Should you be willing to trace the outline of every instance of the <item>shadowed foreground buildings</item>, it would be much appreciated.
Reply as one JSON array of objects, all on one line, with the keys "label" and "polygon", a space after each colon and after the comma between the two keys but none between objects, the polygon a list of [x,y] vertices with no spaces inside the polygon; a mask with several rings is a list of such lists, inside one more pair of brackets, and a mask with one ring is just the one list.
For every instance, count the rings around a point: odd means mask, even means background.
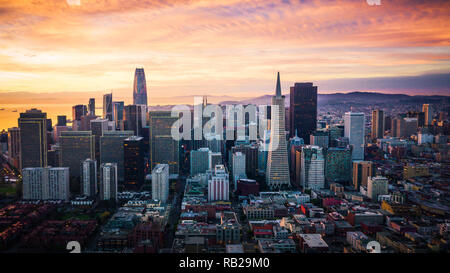
[{"label": "shadowed foreground buildings", "polygon": [[26,113],[20,113],[20,118],[18,119],[18,123],[20,130],[21,163],[21,168],[36,167],[47,167],[47,114],[37,109],[26,110]]},{"label": "shadowed foreground buildings", "polygon": [[144,144],[143,137],[132,136],[123,140],[124,169],[124,181],[121,187],[127,190],[138,190],[143,186],[145,176],[144,169],[145,162],[144,161]]}]

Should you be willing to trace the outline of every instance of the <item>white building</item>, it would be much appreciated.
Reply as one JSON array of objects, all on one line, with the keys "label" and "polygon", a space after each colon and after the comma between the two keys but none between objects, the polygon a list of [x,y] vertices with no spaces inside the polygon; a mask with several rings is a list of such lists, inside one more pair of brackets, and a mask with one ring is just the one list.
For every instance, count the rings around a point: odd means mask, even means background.
[{"label": "white building", "polygon": [[100,190],[100,199],[103,200],[116,200],[117,202],[117,190],[118,186],[117,169],[117,163],[104,163],[100,165],[100,183],[101,181]]},{"label": "white building", "polygon": [[225,169],[224,165],[216,165],[214,173],[210,180],[208,182],[208,201],[218,201],[222,200],[225,201],[229,200],[229,176]]},{"label": "white building", "polygon": [[162,203],[166,203],[168,199],[169,193],[169,165],[167,164],[157,164],[153,170],[152,173],[152,198],[161,201]]},{"label": "white building", "polygon": [[69,177],[69,167],[59,167],[55,168],[49,167],[42,168],[41,166],[37,168],[26,168],[22,170],[23,178],[23,200],[63,200],[68,202],[70,198]]},{"label": "white building", "polygon": [[353,147],[352,156],[352,160],[364,160],[365,130],[365,117],[364,113],[346,112],[344,118],[344,137],[347,137],[349,140],[349,144]]},{"label": "white building", "polygon": [[81,194],[88,197],[92,197],[96,195],[98,191],[97,186],[97,164],[96,160],[91,159],[87,159],[81,163]]},{"label": "white building", "polygon": [[418,144],[433,143],[434,139],[434,136],[430,134],[419,133],[418,136]]},{"label": "white building", "polygon": [[237,152],[233,154],[232,159],[232,171],[233,177],[234,189],[237,189],[237,180],[240,178],[246,178],[246,161],[245,154],[244,154],[240,152]]},{"label": "white building", "polygon": [[300,176],[302,187],[305,189],[323,189],[325,185],[325,176],[324,172],[325,168],[325,162],[323,152],[323,148],[316,146],[309,145],[302,147],[301,158],[301,172]]},{"label": "white building", "polygon": [[377,201],[379,195],[387,195],[388,193],[388,179],[385,177],[379,176],[375,176],[377,177],[369,177],[368,179],[367,192],[367,196],[373,200],[373,201]]}]

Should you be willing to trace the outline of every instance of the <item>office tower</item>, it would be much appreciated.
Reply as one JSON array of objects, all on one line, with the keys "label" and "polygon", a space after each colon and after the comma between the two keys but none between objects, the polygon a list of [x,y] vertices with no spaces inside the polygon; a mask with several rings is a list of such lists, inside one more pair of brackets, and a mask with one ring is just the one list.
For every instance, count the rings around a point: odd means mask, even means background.
[{"label": "office tower", "polygon": [[20,113],[20,117],[18,120],[18,125],[20,129],[20,134],[21,168],[36,167],[43,167],[47,166],[47,134],[46,132],[47,114],[37,109],[26,110],[26,113]]},{"label": "office tower", "polygon": [[210,151],[209,148],[201,148],[197,150],[192,150],[190,153],[190,173],[193,177],[194,176],[198,174],[205,173],[209,168],[209,155]]},{"label": "office tower", "polygon": [[267,165],[268,154],[268,150],[270,143],[270,132],[269,130],[265,130],[262,138],[259,143],[258,152],[258,173],[260,174],[264,174],[265,176]]},{"label": "office tower", "polygon": [[135,73],[133,91],[133,104],[138,105],[143,105],[147,106],[147,95],[146,80],[145,75],[144,68],[136,68]]},{"label": "office tower", "polygon": [[124,182],[124,140],[134,135],[134,131],[105,131],[100,138],[100,164],[105,163],[116,163],[117,165],[118,178],[119,184]]},{"label": "office tower", "polygon": [[290,105],[289,109],[290,121],[290,134],[292,138],[297,129],[300,138],[303,138],[306,144],[310,144],[309,142],[311,133],[316,130],[317,126],[317,86],[313,86],[313,83],[295,83],[293,87],[290,87]]},{"label": "office tower", "polygon": [[324,166],[325,161],[324,159],[323,148],[316,146],[307,145],[307,146],[302,147],[301,156],[301,184],[304,189],[323,189],[325,185]]},{"label": "office tower", "polygon": [[57,126],[66,126],[67,124],[67,117],[64,115],[58,115],[57,118]]},{"label": "office tower", "polygon": [[167,164],[157,164],[153,170],[152,173],[152,198],[158,200],[159,200],[163,203],[166,203],[168,199],[169,193],[169,165]]},{"label": "office tower", "polygon": [[371,138],[373,139],[384,138],[385,122],[384,114],[383,110],[374,110],[373,112],[372,110],[372,115],[371,134]]},{"label": "office tower", "polygon": [[243,153],[245,156],[246,161],[245,164],[246,173],[247,177],[251,179],[255,179],[257,175],[258,167],[258,146],[255,144],[246,144],[242,145],[243,144],[239,145],[233,146],[231,150],[232,154],[239,152]]},{"label": "office tower", "polygon": [[124,107],[124,126],[125,130],[134,131],[134,132],[136,136],[141,136],[141,131],[143,126],[142,115],[141,110],[142,112],[142,108],[137,105],[128,105]]},{"label": "office tower", "polygon": [[70,198],[69,181],[69,168],[65,167],[52,168],[52,167],[38,167],[34,168],[25,168],[22,170],[23,180],[23,200],[63,200],[67,202]]},{"label": "office tower", "polygon": [[91,98],[89,99],[88,110],[88,114],[94,116],[95,116],[95,98]]},{"label": "office tower", "polygon": [[127,190],[136,190],[140,189],[144,182],[145,175],[144,170],[145,165],[144,156],[144,142],[142,137],[132,136],[125,139],[124,142],[124,188]]},{"label": "office tower", "polygon": [[429,104],[423,104],[422,109],[422,113],[423,111],[425,116],[424,118],[425,122],[424,125],[426,126],[430,126],[432,122],[433,118],[433,116],[431,108]]},{"label": "office tower", "polygon": [[216,152],[216,153],[209,151],[208,157],[208,161],[209,169],[213,171],[216,165],[221,165],[223,164],[222,159],[222,155],[219,151],[219,153]]},{"label": "office tower", "polygon": [[349,185],[352,180],[351,176],[352,170],[351,148],[341,148],[333,147],[326,150],[325,171],[325,175],[326,181],[328,185],[332,183],[339,183],[343,185]]},{"label": "office tower", "polygon": [[373,166],[371,161],[354,161],[353,164],[353,185],[355,189],[355,190],[359,191],[361,186],[367,187],[368,176],[369,177],[374,176],[375,172],[375,168]]},{"label": "office tower", "polygon": [[91,131],[91,121],[100,118],[94,115],[88,114],[86,115],[81,117],[80,125],[79,127],[79,131]]},{"label": "office tower", "polygon": [[365,117],[364,113],[346,112],[344,118],[344,136],[349,139],[349,143],[352,147],[352,160],[364,160],[364,148],[365,142],[364,144],[365,134]]},{"label": "office tower", "polygon": [[329,146],[329,132],[325,131],[315,130],[310,136],[310,144],[316,146],[318,146],[324,148],[328,148]]},{"label": "office tower", "polygon": [[113,163],[105,163],[100,165],[100,200],[112,200],[117,201],[118,184],[117,177],[117,164]]},{"label": "office tower", "polygon": [[19,170],[22,168],[20,166],[21,162],[21,150],[20,129],[16,127],[14,127],[8,129],[8,151],[9,161],[12,166]]},{"label": "office tower", "polygon": [[390,116],[386,116],[385,119],[385,123],[384,121],[385,126],[384,130],[386,131],[390,131],[391,129],[392,117]]},{"label": "office tower", "polygon": [[410,111],[406,114],[407,119],[408,118],[416,118],[418,121],[418,127],[424,127],[425,123],[425,114],[424,112]]},{"label": "office tower", "polygon": [[379,176],[375,176],[377,177],[369,177],[368,179],[367,192],[367,196],[377,203],[378,200],[378,196],[380,195],[384,195],[388,194],[388,179],[385,177]]},{"label": "office tower", "polygon": [[80,167],[82,162],[88,158],[95,159],[95,139],[90,131],[66,131],[61,133],[60,142],[60,166],[65,167],[69,167],[70,173],[71,178],[80,179]]},{"label": "office tower", "polygon": [[103,97],[103,119],[106,119],[110,121],[113,121],[113,106],[112,97],[112,93],[108,94],[104,94]]},{"label": "office tower", "polygon": [[60,167],[59,162],[60,164],[60,155],[59,144],[54,144],[56,145],[51,145],[50,151],[49,149],[47,152],[48,166],[55,167]]},{"label": "office tower", "polygon": [[285,131],[285,97],[281,95],[281,87],[279,73],[279,71],[277,77],[276,94],[272,98],[271,105],[272,103],[271,112],[271,132],[267,164],[266,181],[267,185],[272,189],[276,188],[280,188],[285,185],[290,185],[286,138]]},{"label": "office tower", "polygon": [[232,174],[234,186],[234,189],[237,189],[237,180],[241,178],[247,178],[246,173],[246,155],[240,152],[236,152],[232,154]]},{"label": "office tower", "polygon": [[208,182],[208,200],[209,202],[214,201],[225,201],[229,200],[229,176],[225,169],[224,165],[216,165],[215,170],[214,168],[214,173],[211,178]]},{"label": "office tower", "polygon": [[397,136],[400,137],[406,137],[408,138],[417,133],[418,127],[418,119],[416,118],[402,118],[404,119],[399,119],[397,122]]},{"label": "office tower", "polygon": [[114,120],[116,129],[120,130],[124,130],[124,102],[122,101],[118,102],[114,102]]},{"label": "office tower", "polygon": [[97,164],[96,160],[90,159],[85,159],[81,164],[81,194],[88,197],[94,197],[97,193]]},{"label": "office tower", "polygon": [[95,140],[95,158],[98,162],[99,164],[100,156],[100,139],[103,134],[103,133],[108,131],[108,120],[106,119],[96,118],[98,119],[91,120],[90,124],[92,135],[94,136]]},{"label": "office tower", "polygon": [[72,121],[80,121],[82,116],[86,115],[87,113],[87,109],[85,105],[76,105],[72,107]]},{"label": "office tower", "polygon": [[167,111],[156,111],[149,113],[150,141],[150,155],[151,167],[154,168],[158,164],[169,164],[169,170],[170,174],[179,174],[179,141],[174,140],[171,134],[171,129],[174,122],[179,119],[176,117],[171,117],[171,112]]}]

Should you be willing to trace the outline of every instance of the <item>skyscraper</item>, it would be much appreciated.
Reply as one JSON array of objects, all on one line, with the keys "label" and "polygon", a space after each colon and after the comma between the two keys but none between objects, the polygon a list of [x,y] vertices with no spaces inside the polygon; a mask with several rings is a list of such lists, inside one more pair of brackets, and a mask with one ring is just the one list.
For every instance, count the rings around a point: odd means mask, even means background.
[{"label": "skyscraper", "polygon": [[72,107],[72,121],[80,121],[82,116],[86,115],[87,113],[87,109],[85,105],[76,105]]},{"label": "skyscraper", "polygon": [[385,177],[379,176],[375,176],[377,177],[369,177],[368,179],[367,192],[367,196],[372,199],[373,203],[378,201],[378,196],[380,195],[384,195],[388,194],[388,179]]},{"label": "skyscraper", "polygon": [[238,152],[237,152],[232,154],[232,172],[234,189],[236,190],[237,188],[237,180],[241,178],[246,178],[246,166],[245,161],[246,157],[244,153]]},{"label": "skyscraper", "polygon": [[58,115],[57,118],[57,125],[55,126],[66,126],[67,124],[67,117],[64,115]]},{"label": "skyscraper", "polygon": [[305,144],[309,144],[310,138],[311,133],[316,130],[317,126],[317,86],[313,86],[313,83],[295,83],[293,87],[290,87],[290,105],[289,109],[290,131],[290,136],[293,137],[296,130],[298,131],[298,136],[304,139]]},{"label": "skyscraper", "polygon": [[132,136],[125,139],[124,142],[124,186],[126,190],[138,190],[142,185],[144,181],[144,168],[145,164],[144,159],[144,142],[143,137]]},{"label": "skyscraper", "polygon": [[325,185],[325,177],[324,173],[325,163],[323,151],[323,148],[316,146],[307,145],[307,146],[302,147],[301,156],[301,184],[304,189],[323,189]]},{"label": "skyscraper", "polygon": [[141,110],[142,112],[142,108],[137,105],[128,105],[124,107],[124,126],[125,130],[135,131],[134,132],[135,136],[140,136],[141,134],[142,129],[143,125],[142,116]]},{"label": "skyscraper", "polygon": [[190,153],[190,173],[193,177],[197,174],[205,173],[209,168],[209,155],[210,151],[209,148],[201,148],[197,150],[192,150]]},{"label": "skyscraper", "polygon": [[255,179],[257,175],[258,167],[258,146],[254,144],[240,144],[240,145],[233,146],[231,150],[232,154],[239,152],[243,153],[245,156],[245,168],[247,177],[251,179]]},{"label": "skyscraper", "polygon": [[95,98],[90,98],[89,100],[88,109],[88,113],[91,115],[95,116]]},{"label": "skyscraper", "polygon": [[432,122],[432,112],[429,104],[423,104],[422,108],[422,112],[426,113],[425,114],[425,126],[430,126]]},{"label": "skyscraper", "polygon": [[47,126],[47,114],[37,109],[26,110],[26,113],[21,113],[18,121],[18,125],[20,129],[20,140],[21,162],[21,168],[36,167],[43,167],[47,166],[47,134],[46,130]]},{"label": "skyscraper", "polygon": [[364,143],[365,135],[365,117],[364,113],[346,112],[344,118],[344,136],[349,139],[349,144],[353,147],[352,152],[352,160],[364,160],[364,149],[365,141]]},{"label": "skyscraper", "polygon": [[229,200],[229,176],[225,169],[226,168],[222,165],[216,165],[214,171],[214,173],[211,178],[208,182],[208,201],[216,201],[225,200],[223,201]]},{"label": "skyscraper", "polygon": [[325,175],[326,181],[328,185],[332,183],[339,183],[343,185],[349,185],[351,181],[351,171],[352,167],[351,152],[351,148],[341,148],[334,147],[327,149],[326,153],[325,170]]},{"label": "skyscraper", "polygon": [[384,134],[385,126],[385,121],[384,114],[383,110],[373,110],[372,113],[371,137],[372,139],[383,138]]},{"label": "skyscraper", "polygon": [[375,170],[372,165],[372,161],[356,161],[354,162],[353,163],[353,185],[355,189],[355,190],[359,191],[361,186],[367,187],[368,176],[369,177],[374,176],[375,172]]},{"label": "skyscraper", "polygon": [[113,102],[114,106],[114,117],[115,125],[116,129],[120,130],[124,130],[124,121],[123,123],[124,117],[124,103],[123,101]]},{"label": "skyscraper", "polygon": [[167,111],[155,111],[149,113],[150,131],[150,156],[151,166],[152,170],[157,164],[169,164],[170,170],[169,168],[170,174],[179,174],[179,141],[174,140],[171,133],[171,129],[174,123],[179,118],[171,116],[171,112]]},{"label": "skyscraper", "polygon": [[146,80],[145,75],[144,68],[136,68],[135,73],[133,91],[133,104],[136,105],[143,105],[147,106],[147,95]]},{"label": "skyscraper", "polygon": [[88,158],[95,159],[95,140],[93,136],[90,131],[65,131],[61,132],[60,143],[60,166],[65,167],[69,167],[70,171],[70,176],[76,179],[80,179],[80,167],[82,162]]},{"label": "skyscraper", "polygon": [[159,164],[157,165],[156,165],[152,172],[152,198],[158,200],[159,200],[163,203],[166,203],[169,195],[169,165],[167,164]]},{"label": "skyscraper", "polygon": [[108,94],[104,94],[103,99],[103,118],[109,120],[109,121],[113,121],[114,117],[113,116],[113,106],[112,97],[112,93]]},{"label": "skyscraper", "polygon": [[134,131],[105,131],[100,138],[100,164],[105,163],[117,163],[118,175],[118,179],[119,183],[124,181],[124,140],[134,135]]},{"label": "skyscraper", "polygon": [[100,200],[112,200],[117,201],[118,184],[117,177],[117,164],[113,163],[106,163],[100,165]]},{"label": "skyscraper", "polygon": [[20,138],[20,129],[16,127],[14,127],[8,129],[8,151],[10,164],[12,165],[16,168],[20,170],[21,158],[20,143],[21,145]]},{"label": "skyscraper", "polygon": [[85,159],[81,164],[81,194],[88,197],[94,197],[97,193],[97,164],[96,160],[90,159]]},{"label": "skyscraper", "polygon": [[266,181],[267,184],[271,189],[278,188],[285,185],[290,185],[289,169],[288,165],[287,148],[285,129],[285,98],[281,93],[281,88],[279,71],[277,77],[276,94],[272,97],[271,108],[271,132],[268,156],[267,164]]}]

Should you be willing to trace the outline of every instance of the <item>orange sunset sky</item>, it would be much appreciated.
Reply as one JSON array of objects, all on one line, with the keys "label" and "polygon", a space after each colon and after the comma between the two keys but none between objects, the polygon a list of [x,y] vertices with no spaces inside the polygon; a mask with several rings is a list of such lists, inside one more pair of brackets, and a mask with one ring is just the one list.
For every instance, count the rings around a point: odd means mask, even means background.
[{"label": "orange sunset sky", "polygon": [[87,104],[89,97],[97,97],[97,106],[101,106],[101,95],[112,90],[115,99],[131,103],[134,68],[145,67],[150,105],[174,103],[173,97],[206,94],[211,96],[245,98],[272,93],[275,87],[276,71],[280,71],[283,93],[295,82],[312,81],[319,87],[319,93],[358,91],[375,91],[414,94],[450,94],[450,1],[382,0],[380,6],[369,6],[365,0],[336,1],[328,0],[220,0],[176,0],[154,1],[119,0],[0,0],[0,107],[1,129],[17,124],[16,116],[7,109],[33,106],[46,110],[46,105],[68,106],[63,115],[71,112],[70,106],[79,103]]}]

